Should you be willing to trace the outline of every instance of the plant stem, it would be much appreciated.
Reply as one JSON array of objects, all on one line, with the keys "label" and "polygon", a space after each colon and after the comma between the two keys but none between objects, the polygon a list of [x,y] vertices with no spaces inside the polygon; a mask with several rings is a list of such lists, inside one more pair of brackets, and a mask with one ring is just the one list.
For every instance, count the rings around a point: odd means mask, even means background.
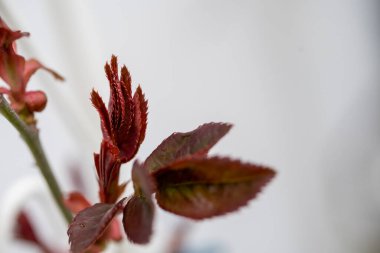
[{"label": "plant stem", "polygon": [[62,193],[53,173],[47,159],[39,138],[38,130],[31,126],[29,126],[22,120],[20,118],[10,106],[6,100],[3,95],[0,94],[0,111],[9,122],[15,127],[22,137],[29,148],[43,176],[58,207],[62,213],[66,221],[70,223],[72,219],[72,215],[70,211],[66,208],[63,202],[63,198]]}]

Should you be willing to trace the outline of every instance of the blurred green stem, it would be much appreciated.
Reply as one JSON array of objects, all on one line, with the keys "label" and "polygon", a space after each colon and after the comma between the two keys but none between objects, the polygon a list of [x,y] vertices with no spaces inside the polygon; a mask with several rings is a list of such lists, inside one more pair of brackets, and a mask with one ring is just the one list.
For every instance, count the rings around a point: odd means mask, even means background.
[{"label": "blurred green stem", "polygon": [[70,211],[64,205],[62,193],[53,173],[50,166],[40,141],[38,131],[35,127],[26,125],[10,106],[6,100],[3,95],[0,94],[0,111],[9,122],[15,127],[22,137],[29,148],[43,176],[58,207],[62,213],[66,221],[70,223],[72,219],[72,215]]}]

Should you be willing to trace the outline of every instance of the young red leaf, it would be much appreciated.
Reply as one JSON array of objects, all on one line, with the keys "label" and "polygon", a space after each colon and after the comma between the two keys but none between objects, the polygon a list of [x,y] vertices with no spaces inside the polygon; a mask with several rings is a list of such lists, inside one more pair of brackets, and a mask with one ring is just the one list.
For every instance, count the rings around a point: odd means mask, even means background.
[{"label": "young red leaf", "polygon": [[25,58],[20,55],[18,55],[16,51],[15,40],[25,36],[29,36],[29,33],[17,31],[13,31],[6,25],[4,21],[0,19],[0,75],[4,80],[7,83],[11,86],[13,91],[23,93],[30,78],[38,69],[43,69],[50,73],[57,79],[63,81],[64,79],[63,77],[53,70],[45,66],[35,59],[31,59],[26,61]]},{"label": "young red leaf", "polygon": [[13,31],[6,25],[4,21],[0,17],[0,76],[11,88],[13,90],[20,92],[23,90],[23,72],[25,65],[25,59],[21,56],[16,53],[15,48],[15,40],[25,36],[29,36],[29,33],[26,33],[18,31]]},{"label": "young red leaf", "polygon": [[121,163],[127,162],[133,158],[137,152],[144,138],[147,124],[147,103],[140,87],[137,88],[132,98],[131,85],[131,78],[130,74],[124,65],[121,69],[121,75],[119,78],[118,69],[117,57],[113,55],[110,63],[106,63],[105,70],[110,86],[110,97],[107,110],[99,95],[93,91],[91,95],[91,99],[94,105],[100,114],[103,136],[105,140],[110,140],[120,151],[119,156]]},{"label": "young red leaf", "polygon": [[149,242],[152,232],[152,228],[154,216],[154,205],[151,196],[154,190],[154,186],[150,175],[136,160],[132,169],[132,180],[134,185],[135,193],[131,199],[126,205],[123,212],[123,224],[125,232],[128,238],[131,242],[141,244],[145,244]]},{"label": "young red leaf", "polygon": [[108,111],[102,99],[98,93],[94,90],[92,90],[91,95],[91,101],[93,105],[96,109],[98,111],[101,122],[101,126],[103,137],[104,139],[109,140],[114,140],[114,138],[110,121]]},{"label": "young red leaf", "polygon": [[8,95],[10,91],[9,90],[9,89],[2,87],[0,87],[0,94],[7,94]]},{"label": "young red leaf", "polygon": [[33,227],[27,214],[25,211],[21,211],[18,215],[17,217],[15,230],[15,234],[16,238],[34,243],[38,245],[40,242]]},{"label": "young red leaf", "polygon": [[83,252],[96,242],[103,234],[106,230],[109,225],[118,212],[119,212],[124,208],[125,197],[116,204],[109,204],[99,203],[94,205],[79,212],[73,220],[68,229],[69,241],[71,245],[71,249],[72,253],[79,253]]},{"label": "young red leaf", "polygon": [[61,76],[51,69],[44,66],[37,60],[33,59],[26,61],[24,57],[18,54],[16,50],[16,45],[15,41],[20,38],[30,34],[18,31],[12,31],[0,17],[0,78],[4,80],[8,84],[9,88],[7,92],[3,89],[0,90],[1,95],[2,94],[6,93],[10,101],[10,105],[23,120],[23,121],[29,125],[35,125],[36,121],[33,113],[42,111],[45,108],[47,100],[46,96],[42,91],[26,92],[26,87],[31,76],[39,69],[44,69],[60,80],[64,80]]},{"label": "young red leaf", "polygon": [[110,97],[108,105],[109,116],[116,141],[118,146],[121,141],[128,133],[131,126],[133,115],[133,107],[132,98],[127,95],[127,88],[125,84],[120,81],[118,75],[118,65],[116,56],[112,55],[110,64],[106,63],[105,67],[105,71],[110,85]]},{"label": "young red leaf", "polygon": [[78,192],[71,192],[64,200],[65,206],[72,212],[76,214],[77,213],[78,213],[84,209],[89,207],[91,206],[90,202],[80,193]]},{"label": "young red leaf", "polygon": [[134,94],[133,99],[133,108],[134,110],[132,124],[129,130],[129,134],[125,136],[126,138],[118,140],[120,141],[119,147],[121,147],[121,151],[127,162],[134,157],[138,150],[145,137],[145,135],[147,124],[147,116],[148,112],[147,101],[142,91],[140,86],[138,86]]},{"label": "young red leaf", "polygon": [[53,77],[61,81],[64,81],[64,78],[59,74],[55,71],[45,66],[35,59],[30,59],[25,62],[25,67],[23,73],[23,80],[25,84],[28,83],[30,78],[37,70],[42,69],[53,75]]},{"label": "young red leaf", "polygon": [[12,43],[16,40],[20,38],[25,36],[29,36],[29,33],[25,32],[17,31],[12,31],[0,16],[0,44],[5,46],[6,47],[13,46]]},{"label": "young red leaf", "polygon": [[212,157],[214,158],[196,157],[179,161],[165,168],[159,170],[154,173],[157,185],[156,199],[161,207],[166,210],[182,216],[194,219],[202,219],[225,214],[236,210],[242,206],[246,205],[249,200],[254,198],[267,183],[272,179],[275,174],[270,168],[248,163],[243,163],[237,160],[231,160],[227,158]]},{"label": "young red leaf", "polygon": [[101,146],[100,154],[95,154],[94,157],[96,167],[98,176],[99,189],[99,193],[101,202],[106,203],[115,203],[120,196],[120,194],[124,191],[125,185],[119,185],[119,175],[121,163],[119,157],[119,150],[112,142],[103,140]]},{"label": "young red leaf", "polygon": [[22,93],[25,91],[25,86],[23,80],[23,72],[25,65],[25,59],[14,51],[13,47],[9,46],[11,47],[5,48],[0,48],[0,76],[9,86],[11,90],[14,94],[16,99],[20,101]]},{"label": "young red leaf", "polygon": [[129,240],[134,243],[141,244],[145,244],[149,242],[152,232],[152,227],[154,216],[154,205],[151,199],[142,198],[134,195],[128,203],[124,209],[123,214],[123,224],[125,232]]},{"label": "young red leaf", "polygon": [[151,175],[142,165],[138,160],[136,160],[133,165],[131,174],[131,178],[133,183],[134,189],[134,195],[135,195],[139,197],[146,198],[150,197],[154,192],[155,191],[155,187],[153,179]]},{"label": "young red leaf", "polygon": [[34,227],[30,220],[30,219],[24,209],[23,211],[22,211],[18,214],[16,224],[15,231],[15,235],[16,239],[22,240],[30,243],[35,245],[36,246],[44,253],[53,253],[54,251],[52,250],[41,240],[36,232]]},{"label": "young red leaf", "polygon": [[162,142],[149,156],[143,166],[151,172],[153,172],[160,168],[167,166],[176,161],[190,156],[199,155],[206,155],[211,148],[231,129],[232,125],[225,123],[207,123],[190,132],[182,133],[174,133]]},{"label": "young red leaf", "polygon": [[123,67],[121,69],[121,80],[126,89],[126,96],[131,97],[132,95],[131,82],[132,82],[130,73],[125,65],[123,65]]}]

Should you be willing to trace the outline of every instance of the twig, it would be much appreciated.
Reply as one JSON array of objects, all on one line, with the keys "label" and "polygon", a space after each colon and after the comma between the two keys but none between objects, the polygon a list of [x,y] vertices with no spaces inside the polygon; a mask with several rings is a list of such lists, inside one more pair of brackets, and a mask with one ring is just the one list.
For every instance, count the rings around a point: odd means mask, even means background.
[{"label": "twig", "polygon": [[15,127],[22,137],[29,148],[43,176],[58,207],[62,213],[66,221],[70,223],[72,219],[72,215],[70,211],[65,207],[63,200],[62,193],[53,173],[47,159],[39,138],[38,130],[33,127],[26,125],[14,111],[6,100],[3,95],[0,94],[0,111],[9,122]]}]

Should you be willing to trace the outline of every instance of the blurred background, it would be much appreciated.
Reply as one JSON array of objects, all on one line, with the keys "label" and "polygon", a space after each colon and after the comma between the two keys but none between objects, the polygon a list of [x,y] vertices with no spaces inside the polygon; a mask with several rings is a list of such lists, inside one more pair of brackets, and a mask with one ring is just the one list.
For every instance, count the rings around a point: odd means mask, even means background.
[{"label": "blurred background", "polygon": [[[72,172],[78,169],[92,200],[96,201],[97,190],[92,154],[98,151],[101,138],[98,117],[89,100],[89,94],[93,86],[107,100],[108,86],[102,67],[112,54],[118,55],[120,63],[126,64],[132,75],[134,88],[140,83],[149,101],[148,133],[137,157],[143,160],[165,138],[175,131],[188,131],[205,122],[216,121],[232,122],[235,128],[212,150],[212,154],[221,154],[274,167],[279,174],[257,199],[234,214],[198,223],[187,221],[183,252],[201,253],[278,253],[380,253],[380,35],[380,2],[375,0],[267,1],[256,0],[216,1],[182,1],[70,0],[62,1],[40,0],[0,0],[0,16],[15,30],[29,31],[32,37],[18,41],[19,52],[28,58],[35,57],[64,76],[67,80],[61,84],[42,71],[33,76],[29,88],[46,90],[49,98],[48,107],[38,117],[43,145],[61,184],[66,192],[73,190]],[[65,248],[67,244],[66,232],[58,211],[49,201],[32,158],[19,136],[6,120],[0,118],[0,197],[1,203],[0,218],[1,252],[40,252],[35,248],[12,241],[9,232],[13,227],[12,211],[25,206],[34,212],[42,236],[50,244]],[[166,252],[166,246],[184,220],[161,210],[156,216],[155,237],[149,247],[115,246],[114,252]],[[123,177],[128,177],[131,164],[126,164]]]}]

